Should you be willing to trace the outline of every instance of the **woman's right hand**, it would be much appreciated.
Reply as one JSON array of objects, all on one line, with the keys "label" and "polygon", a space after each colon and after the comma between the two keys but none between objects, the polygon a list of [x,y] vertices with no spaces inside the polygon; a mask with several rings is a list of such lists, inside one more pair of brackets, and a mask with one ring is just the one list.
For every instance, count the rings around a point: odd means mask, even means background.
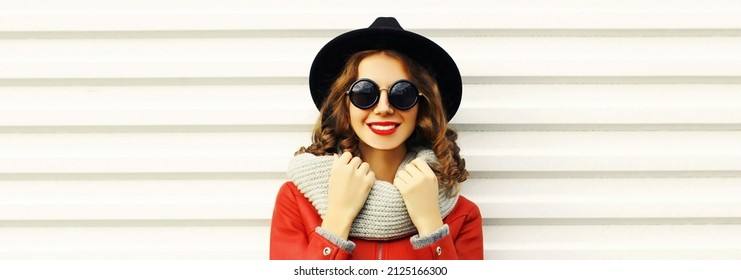
[{"label": "woman's right hand", "polygon": [[350,152],[345,152],[340,156],[336,155],[332,166],[329,182],[328,193],[328,207],[321,227],[343,239],[347,239],[353,221],[362,208],[368,196],[375,178],[374,172],[370,170],[368,163],[364,162],[358,157],[353,157]]}]

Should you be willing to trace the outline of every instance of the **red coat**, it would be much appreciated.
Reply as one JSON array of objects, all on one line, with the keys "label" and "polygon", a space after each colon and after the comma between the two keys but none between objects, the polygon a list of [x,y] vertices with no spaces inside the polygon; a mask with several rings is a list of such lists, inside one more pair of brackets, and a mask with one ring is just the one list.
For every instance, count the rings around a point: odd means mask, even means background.
[{"label": "red coat", "polygon": [[372,241],[352,238],[348,239],[357,245],[352,253],[346,251],[337,246],[319,234],[315,232],[315,228],[321,225],[322,220],[315,208],[300,192],[292,182],[287,182],[281,188],[277,196],[271,226],[270,249],[270,259],[329,259],[333,260],[360,259],[483,259],[482,219],[478,207],[472,202],[464,197],[460,196],[453,210],[442,221],[449,226],[450,234],[428,246],[415,250],[408,237],[387,241]]}]

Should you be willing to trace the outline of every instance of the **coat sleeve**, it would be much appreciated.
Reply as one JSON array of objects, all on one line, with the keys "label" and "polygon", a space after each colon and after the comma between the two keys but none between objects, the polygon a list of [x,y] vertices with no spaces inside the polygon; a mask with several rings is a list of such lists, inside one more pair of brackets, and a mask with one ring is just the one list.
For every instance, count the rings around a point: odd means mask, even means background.
[{"label": "coat sleeve", "polygon": [[466,201],[466,214],[459,218],[449,222],[450,233],[428,245],[417,249],[427,251],[427,255],[431,256],[431,259],[452,260],[483,260],[483,234],[482,219],[479,208],[470,201]]},{"label": "coat sleeve", "polygon": [[[321,260],[319,259],[336,260],[350,259],[351,254],[333,243],[319,234],[315,230],[320,222],[318,219],[313,220],[304,213],[308,209],[302,209],[301,206],[306,204],[301,201],[304,197],[297,190],[295,186],[292,182],[287,182],[280,189],[276,199],[271,222],[270,245],[270,259],[274,260],[283,259],[293,260],[304,259]],[[312,206],[309,210],[314,211]]]},{"label": "coat sleeve", "polygon": [[475,204],[471,203],[472,206],[469,213],[466,217],[454,241],[458,259],[471,260],[483,260],[484,257],[483,252],[483,225],[480,210]]}]

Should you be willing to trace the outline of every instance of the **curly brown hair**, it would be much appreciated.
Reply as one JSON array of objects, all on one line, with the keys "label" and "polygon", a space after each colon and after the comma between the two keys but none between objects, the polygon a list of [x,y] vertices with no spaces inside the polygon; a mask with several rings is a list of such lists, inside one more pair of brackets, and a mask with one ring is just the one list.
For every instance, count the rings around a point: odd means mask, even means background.
[{"label": "curly brown hair", "polygon": [[355,53],[348,59],[342,72],[332,85],[329,94],[320,110],[320,114],[312,133],[312,144],[307,147],[302,147],[294,154],[309,153],[316,155],[330,155],[340,152],[351,152],[354,156],[359,156],[358,139],[350,124],[349,107],[350,103],[345,97],[348,88],[357,79],[359,63],[365,58],[375,54],[383,54],[398,59],[405,66],[411,81],[416,85],[422,93],[424,98],[420,99],[416,127],[405,143],[408,148],[421,146],[432,150],[439,160],[439,164],[432,167],[441,185],[446,188],[447,196],[455,196],[459,190],[459,184],[467,179],[469,173],[465,168],[465,160],[459,156],[460,149],[456,142],[458,136],[457,132],[448,127],[444,108],[436,81],[428,71],[403,54],[392,50],[368,50]]}]

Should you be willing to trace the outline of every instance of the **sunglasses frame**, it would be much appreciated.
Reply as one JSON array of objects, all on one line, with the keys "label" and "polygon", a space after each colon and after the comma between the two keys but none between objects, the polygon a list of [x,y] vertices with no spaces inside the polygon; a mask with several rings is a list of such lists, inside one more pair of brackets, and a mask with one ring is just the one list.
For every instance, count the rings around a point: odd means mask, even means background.
[{"label": "sunglasses frame", "polygon": [[[414,107],[419,101],[419,96],[425,97],[419,90],[415,84],[410,81],[405,79],[401,79],[396,81],[388,88],[380,88],[376,82],[370,79],[366,78],[361,78],[352,83],[346,93],[352,104],[357,108],[365,110],[371,108],[377,104],[378,104],[381,95],[381,91],[386,90],[390,96],[390,91],[393,87],[402,82],[406,82],[413,86],[417,93],[414,101],[410,106],[406,108],[402,108],[398,107],[389,100],[390,105],[397,109],[402,110],[408,110]],[[357,83],[366,81],[369,82],[377,88],[375,99],[369,106],[365,107],[357,105],[350,96],[353,88]]]}]

